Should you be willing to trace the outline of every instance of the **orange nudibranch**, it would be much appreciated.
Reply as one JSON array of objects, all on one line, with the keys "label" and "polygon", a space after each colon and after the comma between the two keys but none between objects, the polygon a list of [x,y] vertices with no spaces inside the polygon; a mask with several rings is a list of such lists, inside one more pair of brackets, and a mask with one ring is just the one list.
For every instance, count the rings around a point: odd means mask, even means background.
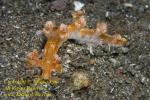
[{"label": "orange nudibranch", "polygon": [[107,24],[105,23],[98,23],[96,29],[91,29],[86,27],[86,19],[83,12],[81,11],[77,11],[73,13],[72,14],[73,18],[73,22],[72,23],[68,25],[62,24],[58,27],[51,21],[47,21],[45,25],[44,24],[43,32],[47,38],[48,39],[46,43],[44,49],[43,56],[40,60],[37,50],[35,50],[27,55],[26,59],[27,63],[34,67],[40,67],[42,70],[42,78],[51,80],[52,79],[51,74],[52,71],[56,71],[62,73],[63,71],[63,69],[60,63],[59,62],[57,54],[58,51],[63,42],[69,39],[75,39],[80,40],[86,43],[99,43],[103,42],[116,45],[123,46],[127,41],[126,39],[121,37],[122,36],[118,34],[114,35],[111,35],[107,34]]}]

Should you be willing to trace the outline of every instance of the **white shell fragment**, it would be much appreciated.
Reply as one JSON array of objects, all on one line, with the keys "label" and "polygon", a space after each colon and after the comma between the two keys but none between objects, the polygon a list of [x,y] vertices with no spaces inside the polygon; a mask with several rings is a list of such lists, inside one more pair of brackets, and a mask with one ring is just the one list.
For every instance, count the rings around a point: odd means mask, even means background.
[{"label": "white shell fragment", "polygon": [[126,7],[128,7],[132,8],[133,6],[133,4],[129,3],[124,3],[125,8]]},{"label": "white shell fragment", "polygon": [[84,5],[84,4],[79,1],[74,1],[74,10],[76,11],[81,10]]}]

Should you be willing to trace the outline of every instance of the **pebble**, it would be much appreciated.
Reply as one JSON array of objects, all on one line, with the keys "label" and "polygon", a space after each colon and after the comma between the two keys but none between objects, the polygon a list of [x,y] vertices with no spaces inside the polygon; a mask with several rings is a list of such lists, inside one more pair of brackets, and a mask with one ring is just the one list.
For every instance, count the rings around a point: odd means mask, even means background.
[{"label": "pebble", "polygon": [[128,53],[129,49],[125,47],[122,47],[122,52],[124,53]]},{"label": "pebble", "polygon": [[70,54],[74,53],[71,51],[73,50],[68,49],[67,48],[67,53]]},{"label": "pebble", "polygon": [[147,5],[145,5],[145,8],[149,8],[149,6]]},{"label": "pebble", "polygon": [[124,3],[125,8],[126,7],[128,7],[132,8],[133,6],[133,4],[129,3]]},{"label": "pebble", "polygon": [[13,39],[12,38],[8,38],[5,40],[9,41]]},{"label": "pebble", "polygon": [[37,30],[36,33],[37,37],[38,36],[42,34],[42,30]]},{"label": "pebble", "polygon": [[109,12],[108,11],[105,13],[105,17],[108,17],[109,16]]},{"label": "pebble", "polygon": [[141,82],[142,83],[144,83],[146,78],[144,77],[142,77]]},{"label": "pebble", "polygon": [[5,67],[5,66],[0,63],[1,67]]},{"label": "pebble", "polygon": [[56,0],[52,2],[51,10],[55,10],[60,11],[65,9],[66,8],[66,4],[65,0]]},{"label": "pebble", "polygon": [[89,74],[87,72],[81,71],[76,71],[78,72],[74,72],[72,76],[72,89],[75,90],[79,90],[83,88],[85,88],[90,86],[90,81]]},{"label": "pebble", "polygon": [[120,66],[120,62],[113,58],[110,58],[109,61],[112,62],[114,66]]},{"label": "pebble", "polygon": [[82,9],[83,6],[84,8],[84,3],[82,3],[78,1],[74,1],[74,10],[77,11]]}]

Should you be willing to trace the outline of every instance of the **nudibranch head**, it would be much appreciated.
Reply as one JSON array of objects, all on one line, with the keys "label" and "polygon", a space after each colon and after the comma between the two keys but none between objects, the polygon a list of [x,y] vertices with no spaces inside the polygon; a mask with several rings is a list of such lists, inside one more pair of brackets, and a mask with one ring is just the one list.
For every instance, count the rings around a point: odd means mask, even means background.
[{"label": "nudibranch head", "polygon": [[48,37],[52,34],[51,33],[53,30],[55,26],[55,24],[51,21],[47,21],[44,26],[43,31],[43,32],[47,38]]},{"label": "nudibranch head", "polygon": [[72,13],[72,15],[73,19],[77,19],[82,16],[84,16],[84,12],[82,11],[76,11]]}]

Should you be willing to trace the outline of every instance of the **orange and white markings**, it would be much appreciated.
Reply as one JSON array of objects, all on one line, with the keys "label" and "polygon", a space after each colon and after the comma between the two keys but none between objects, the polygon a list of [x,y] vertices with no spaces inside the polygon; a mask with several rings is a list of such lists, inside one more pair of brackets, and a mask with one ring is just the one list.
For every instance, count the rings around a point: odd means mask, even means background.
[{"label": "orange and white markings", "polygon": [[91,29],[86,26],[86,18],[83,11],[77,11],[73,13],[72,12],[73,22],[67,25],[63,24],[57,27],[52,21],[47,21],[45,25],[44,24],[43,32],[47,38],[48,39],[46,44],[45,45],[42,58],[40,60],[39,57],[38,52],[35,50],[27,55],[26,60],[28,64],[39,67],[43,70],[42,73],[42,78],[51,80],[51,72],[54,71],[61,73],[63,72],[63,69],[60,63],[60,58],[57,54],[58,51],[61,46],[62,46],[63,42],[69,39],[75,39],[81,41],[85,43],[90,47],[88,48],[91,54],[93,54],[92,45],[90,44],[100,44],[103,42],[114,45],[117,45],[122,46],[126,44],[127,40],[124,38],[122,38],[120,34],[113,35],[109,35],[107,32],[107,24],[103,22],[101,23],[97,23],[97,27],[95,29]]}]

